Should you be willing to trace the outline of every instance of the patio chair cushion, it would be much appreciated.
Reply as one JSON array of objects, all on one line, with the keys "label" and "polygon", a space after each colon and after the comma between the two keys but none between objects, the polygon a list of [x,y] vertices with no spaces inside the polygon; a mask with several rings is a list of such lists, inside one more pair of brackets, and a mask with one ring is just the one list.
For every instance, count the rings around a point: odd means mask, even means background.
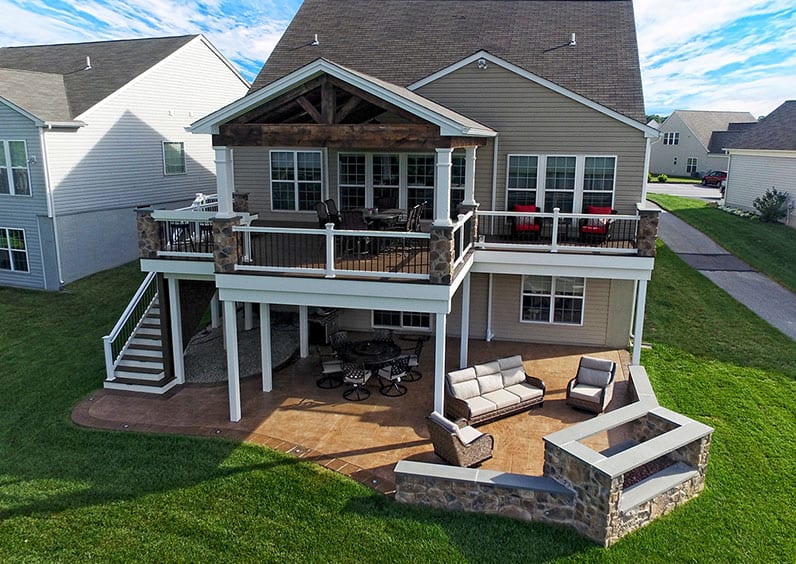
[{"label": "patio chair cushion", "polygon": [[525,382],[525,372],[522,361],[522,356],[516,355],[511,357],[500,359],[498,361],[503,381],[503,387],[506,388],[513,385]]},{"label": "patio chair cushion", "polygon": [[480,396],[476,396],[466,400],[471,416],[477,416],[492,412],[498,409],[496,404],[493,402]]},{"label": "patio chair cushion", "polygon": [[544,392],[539,388],[525,382],[521,382],[521,383],[508,386],[504,389],[507,391],[518,396],[521,401],[528,401],[533,399],[542,397]]},{"label": "patio chair cushion", "polygon": [[609,215],[613,213],[613,209],[609,206],[598,206],[589,205],[587,208],[587,214]]},{"label": "patio chair cushion", "polygon": [[467,400],[481,394],[475,372],[475,370],[471,367],[448,373],[448,381],[450,388],[451,395],[458,399]]},{"label": "patio chair cushion", "polygon": [[598,403],[600,402],[601,397],[604,387],[600,387],[582,384],[579,384],[571,388],[570,392],[570,396],[577,399],[589,402]]},{"label": "patio chair cushion", "polygon": [[468,445],[472,443],[479,438],[485,434],[470,426],[458,427],[457,425],[455,433],[459,439],[464,445]]},{"label": "patio chair cushion", "polygon": [[581,361],[577,376],[577,385],[584,385],[594,386],[602,388],[606,387],[609,383],[614,366],[613,362],[609,360],[605,360],[592,357],[584,356]]},{"label": "patio chair cushion", "polygon": [[500,389],[483,394],[481,396],[497,405],[498,409],[511,406],[520,402],[520,397],[517,395],[503,389]]},{"label": "patio chair cushion", "polygon": [[[534,218],[521,217],[516,219],[515,228],[518,231],[540,231],[541,225],[536,223]],[[513,212],[531,213],[535,213],[539,210],[536,205],[527,205],[513,204]]]}]

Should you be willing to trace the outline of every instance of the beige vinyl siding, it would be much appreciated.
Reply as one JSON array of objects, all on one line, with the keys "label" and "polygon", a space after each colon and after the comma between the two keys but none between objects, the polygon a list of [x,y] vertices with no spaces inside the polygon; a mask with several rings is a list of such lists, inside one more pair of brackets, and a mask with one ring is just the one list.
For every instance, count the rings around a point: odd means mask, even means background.
[{"label": "beige vinyl siding", "polygon": [[[579,155],[617,156],[615,208],[621,213],[635,213],[635,207],[640,198],[645,177],[644,162],[646,143],[642,132],[495,65],[490,65],[484,70],[478,69],[474,63],[451,73],[418,89],[418,93],[499,131],[499,149],[496,190],[496,209],[504,209],[507,154]],[[483,185],[491,185],[491,148],[485,147],[478,150],[478,181],[477,198],[483,209],[489,209],[492,194],[484,194]]]},{"label": "beige vinyl siding", "polygon": [[[726,202],[729,206],[747,210],[754,211],[754,199],[764,195],[766,190],[773,187],[779,191],[788,191],[791,195],[791,201],[796,201],[796,191],[793,187],[793,180],[796,176],[796,153],[792,152],[786,156],[743,155],[735,154],[731,156],[726,192]],[[790,226],[796,226],[796,220],[791,218]]]},{"label": "beige vinyl siding", "polygon": [[[482,340],[486,337],[488,284],[489,274],[471,274],[470,295],[470,315],[469,332],[471,339]],[[461,286],[452,300],[450,316],[449,314],[447,322],[447,332],[449,336],[459,337],[461,333],[461,321],[462,293]]]}]

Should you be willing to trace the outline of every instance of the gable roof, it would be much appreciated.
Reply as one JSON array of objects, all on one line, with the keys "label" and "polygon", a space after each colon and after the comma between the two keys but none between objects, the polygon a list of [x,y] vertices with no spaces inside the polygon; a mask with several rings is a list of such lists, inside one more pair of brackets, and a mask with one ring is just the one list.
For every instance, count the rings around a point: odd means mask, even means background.
[{"label": "gable roof", "polygon": [[768,150],[786,150],[791,151],[796,150],[796,100],[790,100],[785,102],[762,120],[751,127],[744,130],[728,144],[724,148]]},{"label": "gable roof", "polygon": [[754,123],[757,121],[751,113],[744,112],[707,111],[685,110],[677,110],[665,121],[669,121],[673,115],[677,115],[691,131],[704,148],[710,152],[715,152],[709,150],[711,143],[711,137],[714,131],[727,131],[731,123],[744,123],[742,122]]},{"label": "gable roof", "polygon": [[[11,47],[0,48],[0,68],[8,70],[27,71],[61,76],[68,111],[67,115],[58,118],[64,120],[75,118],[198,36],[187,36],[50,45]],[[54,110],[39,100],[20,103],[9,100],[42,119],[48,119],[36,113],[43,110],[46,114]],[[33,82],[24,89],[31,93],[37,85],[53,86],[55,80],[28,75]],[[18,80],[24,77],[20,74],[6,73],[5,78]],[[86,57],[90,58],[91,69],[86,70]],[[56,96],[60,97],[61,93],[57,91]]]},{"label": "gable roof", "polygon": [[39,120],[50,122],[65,122],[71,120],[63,77],[59,74],[55,74],[0,68],[0,97]]},{"label": "gable roof", "polygon": [[[317,58],[321,57],[400,86],[408,86],[481,50],[642,123],[645,115],[632,4],[630,0],[575,1],[505,0],[352,0],[342,1],[306,0],[255,80],[250,92],[255,91]],[[576,46],[568,45],[573,32],[576,38]],[[317,33],[318,46],[311,45]]]},{"label": "gable roof", "polygon": [[195,122],[191,127],[194,133],[218,133],[218,126],[306,82],[326,73],[376,96],[400,108],[408,111],[440,127],[441,136],[480,136],[491,137],[497,134],[488,127],[436,103],[406,88],[389,83],[324,59],[317,59],[259,90],[250,93],[244,97]]}]

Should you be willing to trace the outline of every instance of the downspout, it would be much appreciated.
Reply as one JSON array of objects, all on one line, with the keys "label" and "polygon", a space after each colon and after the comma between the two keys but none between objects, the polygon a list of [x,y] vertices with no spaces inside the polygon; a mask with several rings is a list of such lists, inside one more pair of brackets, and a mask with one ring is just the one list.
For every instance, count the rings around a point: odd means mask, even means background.
[{"label": "downspout", "polygon": [[[54,196],[51,184],[46,144],[44,132],[44,126],[40,126],[39,131],[40,143],[42,155],[42,163],[44,178],[48,217],[52,219],[53,232],[55,248],[56,261],[59,283],[59,289],[64,288],[64,283],[59,238],[54,200]],[[51,129],[52,125],[46,125],[47,129]]]},{"label": "downspout", "polygon": [[494,137],[493,150],[493,163],[492,186],[492,191],[491,206],[490,211],[495,211],[496,201],[496,191],[497,171],[498,149],[499,139],[497,135]]},{"label": "downspout", "polygon": [[651,140],[650,136],[645,138],[646,143],[644,165],[643,175],[642,194],[641,202],[644,206],[647,198],[647,184],[649,172],[649,168],[651,151]]}]

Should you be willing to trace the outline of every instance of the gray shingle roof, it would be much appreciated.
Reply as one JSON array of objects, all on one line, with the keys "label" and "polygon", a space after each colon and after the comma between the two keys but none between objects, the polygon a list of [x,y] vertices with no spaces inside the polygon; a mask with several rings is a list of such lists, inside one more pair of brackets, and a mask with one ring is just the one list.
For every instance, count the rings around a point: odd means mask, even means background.
[{"label": "gray shingle roof", "polygon": [[755,116],[748,112],[703,111],[692,110],[676,110],[675,112],[689,128],[706,149],[710,149],[712,132],[727,131],[730,123],[756,122]]},{"label": "gray shingle roof", "polygon": [[[644,124],[644,106],[632,4],[631,0],[561,0],[557,1],[509,0],[306,0],[303,4],[253,84],[251,93],[319,57],[324,58],[401,86],[407,86],[478,51],[483,50]],[[576,47],[567,46],[572,33],[576,34]],[[310,45],[316,33],[320,45]]]},{"label": "gray shingle roof", "polygon": [[763,120],[752,127],[745,130],[731,140],[730,144],[724,146],[728,148],[770,150],[796,150],[796,100],[791,100],[783,103]]},{"label": "gray shingle roof", "polygon": [[62,75],[0,68],[0,96],[20,108],[44,121],[69,121],[71,117],[69,111],[64,82]]},{"label": "gray shingle roof", "polygon": [[[0,68],[22,70],[61,75],[69,110],[68,119],[75,118],[196,37],[196,34],[186,36],[50,45],[11,47],[0,48]],[[84,70],[87,56],[91,59],[91,70]]]}]

